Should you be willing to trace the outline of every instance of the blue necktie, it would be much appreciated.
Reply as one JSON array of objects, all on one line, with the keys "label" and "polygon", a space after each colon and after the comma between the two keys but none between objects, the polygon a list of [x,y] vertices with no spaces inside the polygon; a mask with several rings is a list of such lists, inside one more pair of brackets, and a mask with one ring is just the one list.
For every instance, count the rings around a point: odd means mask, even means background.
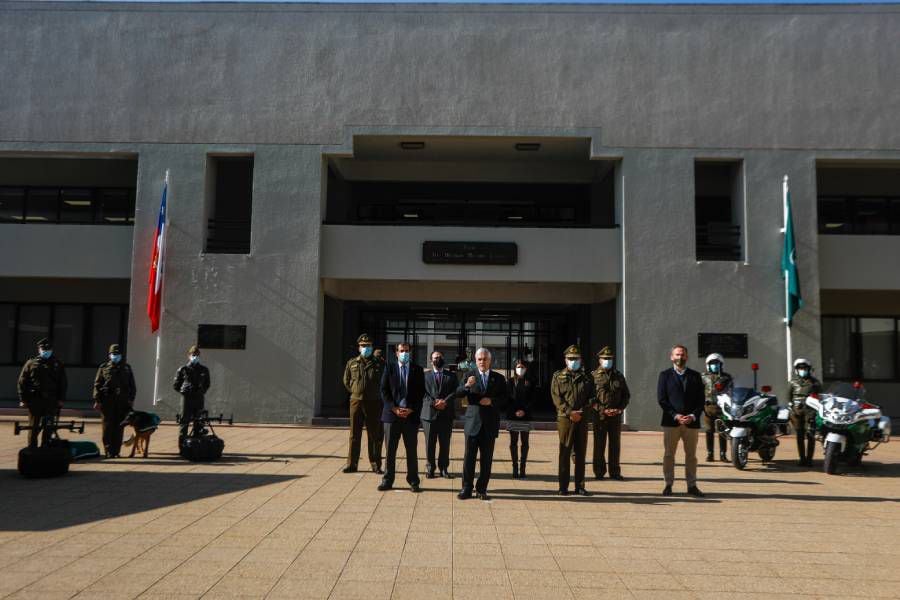
[{"label": "blue necktie", "polygon": [[400,368],[401,376],[400,393],[401,397],[399,402],[400,408],[405,408],[406,406],[407,385],[406,381],[407,377],[406,370],[406,366],[404,365]]}]

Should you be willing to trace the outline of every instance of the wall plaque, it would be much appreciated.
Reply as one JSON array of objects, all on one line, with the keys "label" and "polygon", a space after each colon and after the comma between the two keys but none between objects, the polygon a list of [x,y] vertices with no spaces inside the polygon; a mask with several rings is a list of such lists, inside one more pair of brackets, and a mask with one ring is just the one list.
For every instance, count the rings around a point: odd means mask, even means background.
[{"label": "wall plaque", "polygon": [[484,265],[516,265],[518,257],[517,244],[508,242],[460,242],[424,241],[422,250],[424,263],[429,264]]},{"label": "wall plaque", "polygon": [[712,353],[719,353],[725,358],[748,358],[748,335],[739,333],[698,333],[698,343],[700,358],[703,359],[708,355]]}]

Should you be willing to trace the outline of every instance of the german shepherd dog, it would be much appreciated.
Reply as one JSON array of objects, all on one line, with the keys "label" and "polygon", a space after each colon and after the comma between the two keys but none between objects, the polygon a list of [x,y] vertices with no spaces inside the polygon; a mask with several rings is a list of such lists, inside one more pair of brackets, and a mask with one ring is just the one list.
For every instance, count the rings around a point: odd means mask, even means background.
[{"label": "german shepherd dog", "polygon": [[123,426],[131,426],[133,429],[133,435],[123,442],[125,446],[131,446],[132,448],[129,457],[134,457],[136,452],[141,453],[144,458],[148,457],[150,438],[152,434],[158,427],[160,420],[158,416],[153,413],[149,413],[140,411],[131,411],[122,423]]}]

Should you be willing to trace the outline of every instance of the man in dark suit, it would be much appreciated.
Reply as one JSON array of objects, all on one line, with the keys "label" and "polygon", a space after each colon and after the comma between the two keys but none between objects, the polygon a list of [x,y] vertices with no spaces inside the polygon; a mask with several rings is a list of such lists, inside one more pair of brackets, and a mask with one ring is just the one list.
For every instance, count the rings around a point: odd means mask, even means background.
[{"label": "man in dark suit", "polygon": [[700,424],[700,418],[704,408],[704,386],[701,376],[698,372],[686,367],[688,352],[684,346],[676,345],[671,349],[670,358],[674,367],[661,372],[658,379],[658,402],[662,410],[661,424],[664,430],[664,445],[665,451],[663,465],[665,484],[663,496],[671,496],[674,477],[675,455],[679,441],[683,442],[685,457],[685,476],[689,494],[698,497],[704,496],[697,486],[697,458],[696,453]]},{"label": "man in dark suit", "polygon": [[[451,478],[448,470],[449,462],[450,443],[455,413],[455,392],[459,383],[454,374],[444,368],[444,358],[442,352],[434,351],[431,356],[431,368],[425,375],[425,393],[421,416],[426,445],[426,478],[434,478],[436,466],[439,470],[441,477]],[[440,446],[437,461],[435,459],[436,446]]]},{"label": "man in dark suit", "polygon": [[490,478],[495,441],[499,434],[499,411],[506,400],[507,392],[506,379],[500,374],[490,370],[492,358],[490,351],[485,348],[479,348],[475,354],[476,369],[468,372],[464,375],[455,395],[460,398],[465,409],[465,451],[462,489],[458,495],[458,499],[469,499],[472,495],[476,458],[480,454],[479,476],[474,488],[479,499],[488,500],[487,489]]},{"label": "man in dark suit", "polygon": [[391,490],[395,478],[396,456],[399,442],[402,437],[406,453],[407,469],[406,478],[411,490],[416,493],[420,491],[417,467],[417,440],[423,397],[425,392],[423,369],[412,362],[409,343],[401,342],[396,347],[397,362],[389,364],[385,369],[381,383],[381,396],[383,404],[382,419],[387,447],[386,467],[382,482],[378,487],[379,491]]}]

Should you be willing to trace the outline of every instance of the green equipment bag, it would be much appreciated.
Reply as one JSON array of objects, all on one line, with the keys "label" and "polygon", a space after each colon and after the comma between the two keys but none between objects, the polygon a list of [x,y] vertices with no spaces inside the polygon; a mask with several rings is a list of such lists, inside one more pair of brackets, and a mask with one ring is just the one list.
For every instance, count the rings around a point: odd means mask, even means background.
[{"label": "green equipment bag", "polygon": [[69,441],[68,444],[71,460],[74,461],[89,458],[100,457],[100,452],[98,446],[94,442],[88,441]]}]

